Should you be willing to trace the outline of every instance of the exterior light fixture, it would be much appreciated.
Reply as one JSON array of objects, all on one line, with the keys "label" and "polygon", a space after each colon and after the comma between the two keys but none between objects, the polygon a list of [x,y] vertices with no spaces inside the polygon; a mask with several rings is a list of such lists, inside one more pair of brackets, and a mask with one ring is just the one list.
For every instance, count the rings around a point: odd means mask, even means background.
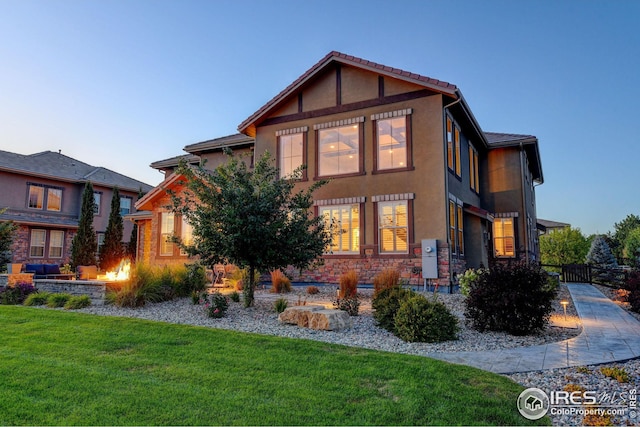
[{"label": "exterior light fixture", "polygon": [[560,301],[560,303],[563,307],[564,311],[564,318],[566,322],[567,316],[567,309],[568,301],[563,299],[563,300]]}]

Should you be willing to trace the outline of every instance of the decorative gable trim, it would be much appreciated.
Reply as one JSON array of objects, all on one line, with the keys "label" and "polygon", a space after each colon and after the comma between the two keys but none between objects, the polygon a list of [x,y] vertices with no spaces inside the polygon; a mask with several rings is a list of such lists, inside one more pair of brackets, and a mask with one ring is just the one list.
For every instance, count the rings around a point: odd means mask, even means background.
[{"label": "decorative gable trim", "polygon": [[277,136],[288,135],[307,132],[308,130],[308,126],[302,126],[304,127],[299,127],[288,129],[280,130],[276,131],[275,135]]},{"label": "decorative gable trim", "polygon": [[400,117],[412,114],[412,108],[409,108],[405,109],[393,111],[375,114],[371,115],[371,120],[373,121],[383,119],[391,118]]}]

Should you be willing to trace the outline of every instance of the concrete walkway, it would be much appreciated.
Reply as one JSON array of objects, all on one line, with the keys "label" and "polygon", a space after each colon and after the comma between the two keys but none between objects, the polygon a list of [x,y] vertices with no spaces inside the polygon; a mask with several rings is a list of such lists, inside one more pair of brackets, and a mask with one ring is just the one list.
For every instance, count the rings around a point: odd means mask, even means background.
[{"label": "concrete walkway", "polygon": [[497,373],[510,373],[607,363],[640,357],[640,322],[606,297],[592,285],[584,284],[567,284],[575,306],[582,323],[583,331],[579,336],[564,341],[542,345],[494,351],[438,353],[429,354],[429,357],[470,366]]}]

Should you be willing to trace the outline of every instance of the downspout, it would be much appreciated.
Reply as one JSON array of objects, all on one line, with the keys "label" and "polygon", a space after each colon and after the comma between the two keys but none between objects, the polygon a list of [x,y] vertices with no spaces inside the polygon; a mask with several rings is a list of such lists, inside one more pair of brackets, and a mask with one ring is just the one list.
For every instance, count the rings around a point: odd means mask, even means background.
[{"label": "downspout", "polygon": [[527,217],[526,185],[525,180],[525,173],[524,149],[523,144],[524,143],[520,142],[520,154],[519,152],[521,171],[521,183],[522,205],[522,217],[524,231],[525,255],[527,263],[529,262],[529,243],[529,233]]},{"label": "downspout", "polygon": [[446,126],[447,110],[454,105],[460,103],[463,99],[456,89],[456,94],[458,95],[458,99],[448,104],[443,107],[443,114],[444,144],[443,156],[444,174],[445,191],[444,195],[445,201],[446,222],[447,226],[445,231],[447,244],[448,244],[448,259],[449,283],[450,293],[452,292],[453,284],[452,255],[449,227],[448,220],[449,222],[449,184],[448,186],[449,177],[447,153],[447,131]]}]

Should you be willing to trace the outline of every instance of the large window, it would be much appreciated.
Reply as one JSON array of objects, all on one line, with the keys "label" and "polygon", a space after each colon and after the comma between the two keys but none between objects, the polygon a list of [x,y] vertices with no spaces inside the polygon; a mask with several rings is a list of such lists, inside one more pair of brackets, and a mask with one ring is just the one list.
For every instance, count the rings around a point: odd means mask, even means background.
[{"label": "large window", "polygon": [[160,255],[164,256],[168,256],[173,255],[173,250],[174,246],[172,242],[172,239],[174,231],[174,214],[171,212],[162,212],[161,215],[161,227],[160,250]]},{"label": "large window", "polygon": [[304,145],[302,133],[294,133],[296,134],[291,134],[279,136],[279,162],[280,176],[285,177],[289,176],[298,168],[303,165],[303,151]]},{"label": "large window", "polygon": [[382,170],[403,168],[407,168],[407,116],[402,116],[393,118],[377,120],[376,127],[377,135],[377,170]]},{"label": "large window", "polygon": [[28,207],[32,209],[45,209],[49,211],[54,211],[58,212],[61,210],[62,198],[62,188],[49,187],[38,184],[29,184],[29,192]]},{"label": "large window", "polygon": [[358,124],[349,124],[351,125],[341,126],[323,129],[318,130],[318,176],[329,176],[347,174],[358,173],[360,169],[360,133]]},{"label": "large window", "polygon": [[386,202],[379,202],[378,207],[378,211],[379,247],[380,253],[408,253],[409,246],[408,237],[408,204],[405,199],[400,201]]},{"label": "large window", "polygon": [[62,258],[63,253],[64,239],[64,231],[56,230],[51,230],[49,238],[49,258]]},{"label": "large window", "polygon": [[360,247],[360,223],[359,204],[352,205],[332,206],[320,207],[319,214],[323,217],[327,224],[333,225],[332,241],[330,249],[332,253],[359,253]]},{"label": "large window", "polygon": [[449,237],[452,249],[452,253],[455,254],[463,255],[464,253],[463,211],[462,206],[452,200],[449,200]]},{"label": "large window", "polygon": [[494,241],[494,249],[496,257],[515,257],[515,245],[514,222],[514,218],[495,218],[493,225]]},{"label": "large window", "polygon": [[132,199],[129,197],[121,197],[120,200],[120,215],[123,216],[128,214],[131,213],[131,209]]},{"label": "large window", "polygon": [[46,230],[38,229],[31,229],[30,248],[30,257],[37,258],[43,258],[44,256],[46,235]]}]

